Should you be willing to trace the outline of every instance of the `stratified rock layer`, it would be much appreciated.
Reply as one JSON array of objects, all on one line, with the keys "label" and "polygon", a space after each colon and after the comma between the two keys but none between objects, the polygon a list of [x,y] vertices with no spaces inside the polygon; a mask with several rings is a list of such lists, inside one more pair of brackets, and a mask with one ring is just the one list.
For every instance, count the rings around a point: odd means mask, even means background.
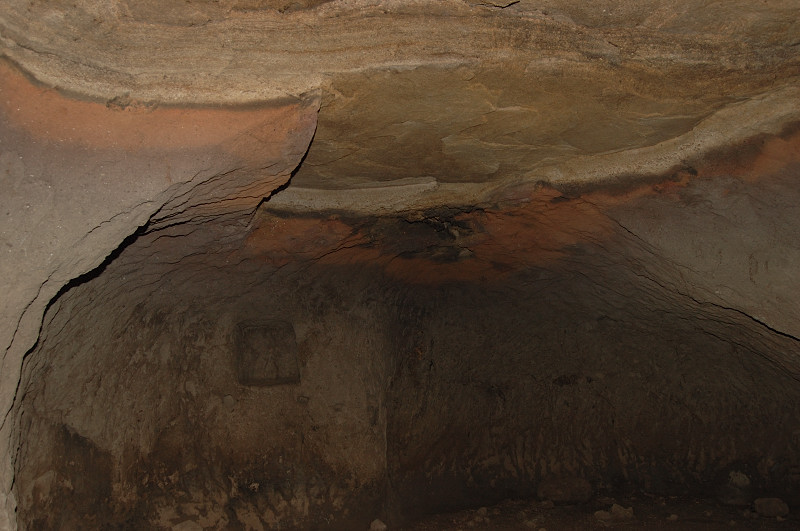
[{"label": "stratified rock layer", "polygon": [[[69,3],[7,1],[0,10],[0,149],[2,263],[0,267],[0,410],[1,526],[69,526],[84,517],[96,523],[255,525],[367,524],[379,515],[353,513],[360,506],[396,522],[417,512],[478,502],[494,494],[532,492],[543,477],[585,477],[597,487],[624,481],[654,489],[725,487],[716,478],[740,473],[795,504],[797,337],[797,209],[800,9],[793,0],[711,2],[696,0],[592,3],[563,0],[504,2],[398,0],[155,2],[81,0]],[[285,346],[280,356],[262,360],[253,346],[254,336]]]}]

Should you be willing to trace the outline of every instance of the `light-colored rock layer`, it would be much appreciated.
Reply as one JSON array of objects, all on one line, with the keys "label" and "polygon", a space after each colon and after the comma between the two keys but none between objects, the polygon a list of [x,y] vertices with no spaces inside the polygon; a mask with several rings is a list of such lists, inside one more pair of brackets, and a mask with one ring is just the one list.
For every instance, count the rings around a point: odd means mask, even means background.
[{"label": "light-colored rock layer", "polygon": [[[0,380],[1,445],[10,441],[10,410],[17,386],[22,356],[35,344],[44,309],[63,287],[93,269],[127,238],[149,222],[150,229],[225,214],[248,212],[287,181],[302,157],[306,158],[288,189],[273,198],[276,211],[336,209],[375,214],[445,205],[489,205],[527,198],[538,183],[546,182],[573,196],[589,187],[633,182],[647,175],[690,174],[717,150],[776,133],[800,118],[799,76],[800,7],[792,0],[714,2],[698,0],[603,1],[590,4],[569,0],[490,2],[447,0],[230,1],[178,3],[88,0],[68,3],[10,0],[0,5],[0,52],[42,85],[35,89],[6,64],[0,65],[0,175],[4,192],[0,199],[2,249],[0,339],[3,358]],[[719,306],[730,306],[781,333],[796,336],[796,309],[782,293],[794,286],[781,280],[793,257],[791,204],[774,221],[763,207],[744,217],[768,226],[747,233],[756,240],[739,249],[733,238],[692,240],[689,250],[652,220],[620,210],[618,221],[686,271],[671,287]],[[8,448],[0,448],[2,491],[7,493],[13,477]],[[0,510],[0,527],[13,527],[13,498]],[[772,157],[786,161],[796,154],[795,143],[776,147]],[[724,191],[706,189],[715,208],[727,205]],[[746,276],[753,286],[733,287]],[[228,105],[223,109],[180,105]],[[319,125],[309,150],[319,108]]]},{"label": "light-colored rock layer", "polygon": [[[10,2],[0,10],[0,28],[4,53],[45,84],[117,105],[256,102],[322,91],[323,105],[316,139],[284,202],[291,209],[341,208],[368,211],[374,203],[390,209],[479,202],[511,185],[535,181],[570,184],[668,171],[712,150],[761,132],[777,132],[786,122],[800,120],[799,73],[800,8],[791,0],[773,1],[764,6],[741,1],[722,4],[695,0],[603,3],[588,7],[573,1],[513,2],[502,10],[490,2],[353,0],[330,2],[200,2],[156,10],[129,2],[82,2],[74,6]],[[340,200],[325,189],[371,188],[364,201]],[[403,200],[397,187],[407,179],[437,183],[422,193],[414,186]],[[374,184],[396,181],[390,190],[375,189]]]}]

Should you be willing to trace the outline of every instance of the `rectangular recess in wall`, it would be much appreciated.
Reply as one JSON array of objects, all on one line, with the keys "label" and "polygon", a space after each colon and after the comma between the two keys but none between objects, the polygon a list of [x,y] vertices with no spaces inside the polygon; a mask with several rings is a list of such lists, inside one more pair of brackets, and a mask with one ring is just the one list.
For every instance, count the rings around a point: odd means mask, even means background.
[{"label": "rectangular recess in wall", "polygon": [[235,342],[237,377],[240,384],[251,386],[270,386],[286,384],[296,384],[300,382],[300,376],[295,332],[292,323],[281,320],[239,323],[236,330]]}]

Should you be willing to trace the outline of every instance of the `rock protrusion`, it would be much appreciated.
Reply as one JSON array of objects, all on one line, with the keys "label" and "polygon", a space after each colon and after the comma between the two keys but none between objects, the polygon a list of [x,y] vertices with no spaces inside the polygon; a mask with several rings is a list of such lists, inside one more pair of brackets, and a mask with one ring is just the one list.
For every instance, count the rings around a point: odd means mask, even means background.
[{"label": "rock protrusion", "polygon": [[379,519],[376,519],[371,522],[369,529],[369,531],[387,531],[388,527],[384,522]]},{"label": "rock protrusion", "polygon": [[770,518],[781,517],[786,517],[789,513],[789,507],[781,498],[759,498],[754,501],[755,510],[760,516]]}]

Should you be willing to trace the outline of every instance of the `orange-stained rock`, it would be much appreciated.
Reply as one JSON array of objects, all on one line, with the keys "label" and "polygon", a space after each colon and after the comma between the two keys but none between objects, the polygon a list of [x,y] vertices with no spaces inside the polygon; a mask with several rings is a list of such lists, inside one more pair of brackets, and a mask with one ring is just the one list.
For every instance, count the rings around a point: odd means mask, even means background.
[{"label": "orange-stained rock", "polygon": [[[8,411],[16,388],[22,355],[35,341],[44,308],[66,283],[97,266],[127,237],[156,217],[166,223],[182,222],[193,217],[251,210],[287,180],[307,149],[315,128],[317,107],[313,100],[231,109],[177,108],[119,108],[75,99],[34,85],[6,63],[0,63],[0,195],[0,293],[0,343],[4,352],[0,374],[0,409]],[[3,485],[8,486],[12,476],[1,467]],[[11,424],[3,425],[3,438]]]}]

